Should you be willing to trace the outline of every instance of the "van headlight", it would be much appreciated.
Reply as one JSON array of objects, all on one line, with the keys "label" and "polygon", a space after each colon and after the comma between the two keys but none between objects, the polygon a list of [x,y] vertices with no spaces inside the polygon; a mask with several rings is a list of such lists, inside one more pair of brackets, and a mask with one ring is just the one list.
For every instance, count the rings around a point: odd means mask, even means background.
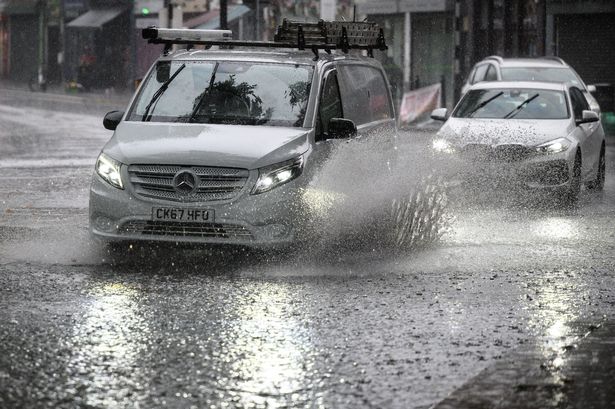
[{"label": "van headlight", "polygon": [[111,158],[103,153],[101,153],[98,158],[96,164],[95,168],[98,175],[107,182],[111,185],[119,189],[124,189],[121,177],[120,171],[121,167],[121,163]]},{"label": "van headlight", "polygon": [[273,189],[298,177],[303,172],[303,157],[301,156],[294,159],[259,169],[259,177],[252,191],[252,194],[258,194],[266,192]]},{"label": "van headlight", "polygon": [[566,138],[560,138],[555,140],[539,145],[535,148],[538,153],[543,154],[551,154],[560,153],[568,150],[571,144]]}]

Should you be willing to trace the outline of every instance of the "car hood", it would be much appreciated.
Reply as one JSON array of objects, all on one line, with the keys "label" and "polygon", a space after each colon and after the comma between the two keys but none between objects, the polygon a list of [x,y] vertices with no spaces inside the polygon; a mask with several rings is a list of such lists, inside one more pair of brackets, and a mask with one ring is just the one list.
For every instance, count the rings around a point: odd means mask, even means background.
[{"label": "car hood", "polygon": [[450,118],[438,132],[438,136],[447,140],[453,144],[460,147],[469,144],[485,144],[494,146],[504,144],[520,144],[528,146],[535,146],[559,138],[568,136],[572,129],[570,125],[570,120],[528,120],[506,119]]},{"label": "car hood", "polygon": [[117,128],[112,138],[104,148],[104,153],[125,164],[160,164],[193,165],[254,169],[287,160],[305,153],[309,147],[308,135],[309,130],[304,128],[260,126],[201,124],[150,123],[123,121]]}]

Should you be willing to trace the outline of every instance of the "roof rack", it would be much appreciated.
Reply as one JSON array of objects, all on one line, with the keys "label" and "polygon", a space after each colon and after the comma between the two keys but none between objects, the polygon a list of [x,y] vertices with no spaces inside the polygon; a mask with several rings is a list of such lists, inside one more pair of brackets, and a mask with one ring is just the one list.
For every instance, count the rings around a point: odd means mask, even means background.
[{"label": "roof rack", "polygon": [[484,60],[494,60],[498,61],[498,63],[502,64],[504,62],[502,57],[497,55],[494,55],[486,57],[485,56]]},{"label": "roof rack", "polygon": [[545,59],[550,60],[558,62],[563,65],[566,65],[565,61],[561,58],[556,56],[545,56],[541,58]]},{"label": "roof rack", "polygon": [[298,22],[284,19],[282,24],[278,28],[273,41],[251,41],[231,40],[232,33],[228,30],[165,29],[153,27],[149,27],[142,30],[142,37],[152,44],[165,44],[165,54],[170,51],[173,44],[180,44],[187,45],[189,49],[196,45],[242,47],[293,48],[301,50],[310,49],[318,57],[318,50],[323,50],[328,53],[337,48],[347,54],[351,50],[366,50],[369,56],[373,58],[373,49],[384,50],[388,48],[386,44],[383,31],[376,23],[335,21],[329,22],[320,19],[317,23]]}]

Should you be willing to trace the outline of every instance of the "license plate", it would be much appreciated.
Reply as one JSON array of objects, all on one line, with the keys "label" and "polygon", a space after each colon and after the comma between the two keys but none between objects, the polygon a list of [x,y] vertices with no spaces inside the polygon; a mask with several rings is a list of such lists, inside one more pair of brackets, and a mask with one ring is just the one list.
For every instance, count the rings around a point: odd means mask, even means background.
[{"label": "license plate", "polygon": [[184,222],[207,223],[213,222],[214,215],[213,210],[195,209],[169,208],[152,208],[152,219],[155,221],[169,221]]}]

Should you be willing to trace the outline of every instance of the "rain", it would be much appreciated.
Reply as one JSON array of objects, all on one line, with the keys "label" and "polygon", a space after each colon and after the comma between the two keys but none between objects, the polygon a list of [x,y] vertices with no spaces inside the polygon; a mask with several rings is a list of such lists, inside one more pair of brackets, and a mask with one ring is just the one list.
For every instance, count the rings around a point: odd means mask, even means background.
[{"label": "rain", "polygon": [[[458,118],[452,113],[467,75],[482,59],[473,54],[459,79],[445,77],[438,87],[438,104],[417,114],[401,101],[430,94],[427,58],[421,51],[405,68],[399,40],[407,12],[412,47],[439,37],[439,12],[455,19],[455,6],[430,4],[433,12],[408,7],[409,11],[383,12],[371,1],[356,2],[358,10],[384,26],[391,52],[373,50],[391,84],[397,125],[349,137],[327,139],[303,152],[306,167],[298,178],[262,194],[289,193],[292,202],[272,202],[273,214],[292,213],[291,224],[258,221],[294,234],[292,242],[277,246],[179,240],[127,240],[110,244],[90,234],[91,185],[102,182],[94,165],[114,132],[102,127],[105,113],[129,107],[135,87],[114,84],[128,79],[110,76],[99,84],[90,76],[86,87],[66,88],[64,83],[50,81],[43,89],[9,71],[0,80],[0,407],[82,408],[479,408],[610,407],[614,401],[612,345],[615,334],[615,145],[609,119],[615,107],[599,97],[601,121],[585,125],[604,129],[606,165],[604,189],[589,188],[584,178],[576,202],[509,183],[507,170],[519,151],[494,152],[503,144],[534,146],[560,137],[544,134],[540,120],[488,118]],[[229,2],[227,18],[235,33],[242,20],[244,40],[268,25],[252,26],[255,12],[272,19],[283,2]],[[310,17],[328,2],[300,1],[284,12]],[[569,22],[557,2],[545,1],[547,17],[566,27]],[[0,46],[6,17],[26,12],[0,0]],[[199,24],[211,24],[194,0],[183,6]],[[355,1],[336,0],[337,14],[351,19]],[[158,12],[153,1],[140,1],[137,20]],[[483,44],[496,52],[512,45],[496,36]],[[186,123],[169,125],[219,130],[224,124]],[[432,108],[448,108],[446,122],[430,118]],[[586,81],[595,81],[588,66],[574,66]],[[66,65],[79,72],[79,57],[66,54]],[[433,24],[434,38],[411,28]],[[120,14],[97,29],[104,32],[123,18]],[[253,128],[243,136],[260,137],[257,125],[233,125]],[[490,18],[499,22],[500,2],[495,1]],[[299,127],[294,128],[294,147],[301,146]],[[155,106],[150,127],[160,126]],[[598,16],[588,13],[575,17],[581,22]],[[73,13],[74,2],[66,1],[64,13]],[[322,162],[314,151],[320,147],[327,151]],[[423,76],[404,83],[406,73]],[[539,58],[543,51],[516,55]],[[483,147],[466,153],[464,144]],[[492,20],[486,30],[501,32]],[[259,169],[250,169],[252,186]],[[522,41],[541,41],[534,33]],[[605,15],[615,11],[604,3]],[[305,62],[315,55],[306,51]],[[143,202],[136,194],[129,200]]]}]

